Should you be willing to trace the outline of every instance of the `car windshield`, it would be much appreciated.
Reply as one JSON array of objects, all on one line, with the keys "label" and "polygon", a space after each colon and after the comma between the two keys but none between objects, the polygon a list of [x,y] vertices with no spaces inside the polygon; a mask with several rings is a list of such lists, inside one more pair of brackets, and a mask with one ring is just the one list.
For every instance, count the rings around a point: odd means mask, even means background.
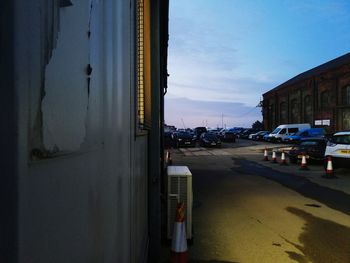
[{"label": "car windshield", "polygon": [[273,134],[274,134],[278,133],[281,129],[282,128],[277,128],[272,132],[270,133]]},{"label": "car windshield", "polygon": [[333,136],[332,141],[333,143],[340,144],[350,144],[350,135],[335,135],[337,136]]},{"label": "car windshield", "polygon": [[177,133],[178,135],[178,137],[189,137],[192,135],[190,133],[186,132],[181,132]]}]

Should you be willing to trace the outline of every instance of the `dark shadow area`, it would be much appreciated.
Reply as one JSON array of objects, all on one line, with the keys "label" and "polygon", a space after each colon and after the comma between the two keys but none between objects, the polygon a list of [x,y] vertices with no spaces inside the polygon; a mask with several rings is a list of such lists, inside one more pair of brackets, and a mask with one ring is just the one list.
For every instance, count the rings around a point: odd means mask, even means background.
[{"label": "dark shadow area", "polygon": [[[302,246],[289,241],[284,238],[286,242],[290,243],[304,254],[307,259],[314,263],[327,263],[331,262],[336,263],[341,263],[350,262],[350,228],[344,226],[331,221],[316,217],[300,209],[293,207],[287,207],[286,210],[291,213],[305,220],[305,223],[302,234],[299,236],[299,240]],[[303,255],[298,254],[294,252],[286,251],[292,259],[302,263],[306,262]]]},{"label": "dark shadow area", "polygon": [[189,263],[240,263],[238,262],[230,261],[214,260],[190,260]]},{"label": "dark shadow area", "polygon": [[304,196],[315,200],[326,205],[331,208],[342,212],[350,216],[350,195],[344,192],[319,185],[310,181],[306,178],[292,174],[278,171],[272,169],[272,168],[261,165],[252,161],[244,160],[236,158],[232,158],[236,164],[242,166],[233,168],[236,172],[240,172],[244,174],[249,174],[261,176],[267,179],[272,180],[301,194]]},{"label": "dark shadow area", "polygon": [[300,263],[308,263],[309,261],[305,259],[305,256],[292,251],[285,251],[291,259]]}]

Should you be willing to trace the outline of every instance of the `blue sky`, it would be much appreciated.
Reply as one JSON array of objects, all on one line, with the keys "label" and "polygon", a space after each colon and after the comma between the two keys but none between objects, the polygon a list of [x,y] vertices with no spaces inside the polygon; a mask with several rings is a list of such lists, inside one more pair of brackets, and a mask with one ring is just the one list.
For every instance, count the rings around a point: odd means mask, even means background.
[{"label": "blue sky", "polygon": [[208,0],[170,0],[168,71],[170,75],[168,81],[168,92],[165,97],[165,122],[170,125],[192,127],[204,125],[215,127],[225,125],[229,127],[239,126],[250,127],[255,120],[262,120],[261,108],[256,107],[265,92],[303,72],[335,58],[350,52],[350,0]]}]

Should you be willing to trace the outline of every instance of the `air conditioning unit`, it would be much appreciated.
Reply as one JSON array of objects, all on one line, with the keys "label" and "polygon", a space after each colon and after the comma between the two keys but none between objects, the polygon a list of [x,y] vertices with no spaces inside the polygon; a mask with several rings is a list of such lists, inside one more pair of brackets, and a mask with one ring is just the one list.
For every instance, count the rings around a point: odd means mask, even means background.
[{"label": "air conditioning unit", "polygon": [[184,202],[185,206],[185,217],[186,235],[187,239],[192,239],[192,205],[193,201],[192,182],[192,174],[187,166],[167,166],[167,183],[168,187],[167,198],[167,233],[168,239],[171,239],[173,234],[173,230],[176,213],[176,208],[178,203]]}]

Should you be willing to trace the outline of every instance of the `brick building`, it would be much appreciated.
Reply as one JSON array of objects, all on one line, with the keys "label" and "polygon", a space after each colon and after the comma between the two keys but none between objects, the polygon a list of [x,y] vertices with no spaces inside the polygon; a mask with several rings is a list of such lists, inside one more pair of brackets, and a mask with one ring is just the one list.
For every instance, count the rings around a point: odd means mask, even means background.
[{"label": "brick building", "polygon": [[314,68],[298,75],[269,91],[263,94],[263,101],[262,108],[264,127],[268,130],[272,130],[280,124],[295,123],[309,123],[314,127],[323,127],[329,132],[333,132],[343,130],[350,130],[350,52],[342,56]]}]

